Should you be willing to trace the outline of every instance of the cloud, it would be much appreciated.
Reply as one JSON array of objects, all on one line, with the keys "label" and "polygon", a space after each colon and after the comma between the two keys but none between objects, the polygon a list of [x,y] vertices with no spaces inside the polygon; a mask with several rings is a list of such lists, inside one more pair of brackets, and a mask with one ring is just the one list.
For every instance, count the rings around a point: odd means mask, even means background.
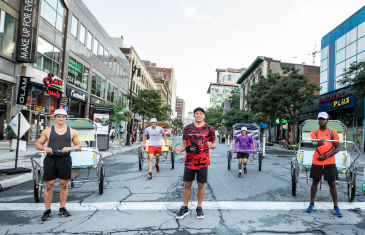
[{"label": "cloud", "polygon": [[198,11],[196,7],[192,6],[194,7],[183,7],[184,16],[187,18],[197,20],[195,21],[202,22],[207,22],[213,25],[216,25],[216,23],[210,15],[207,15],[203,13]]},{"label": "cloud", "polygon": [[236,31],[232,32],[232,34],[237,35],[242,35],[245,33],[241,30],[234,30]]}]

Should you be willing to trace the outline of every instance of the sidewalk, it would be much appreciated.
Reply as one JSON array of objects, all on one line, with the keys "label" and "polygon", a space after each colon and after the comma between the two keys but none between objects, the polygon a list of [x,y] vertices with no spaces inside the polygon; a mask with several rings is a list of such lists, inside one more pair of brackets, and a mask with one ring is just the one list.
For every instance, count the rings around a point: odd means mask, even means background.
[{"label": "sidewalk", "polygon": [[[33,179],[32,173],[23,173],[25,174],[8,175],[4,176],[0,174],[0,192],[1,189],[10,187],[24,183]],[[15,152],[9,152],[10,148],[9,143],[5,142],[0,142],[0,169],[15,168]],[[119,140],[116,140],[113,145],[109,145],[109,150],[105,151],[100,151],[100,154],[104,157],[102,158],[108,157],[119,154],[123,152],[138,148],[143,142],[136,142],[131,146],[126,146],[124,140],[122,144],[123,145],[119,145]],[[34,145],[27,145],[26,151],[19,151],[18,158],[18,167],[22,167],[32,169],[31,157],[39,151],[36,150]],[[82,142],[83,147],[87,147],[85,143],[86,142]]]}]

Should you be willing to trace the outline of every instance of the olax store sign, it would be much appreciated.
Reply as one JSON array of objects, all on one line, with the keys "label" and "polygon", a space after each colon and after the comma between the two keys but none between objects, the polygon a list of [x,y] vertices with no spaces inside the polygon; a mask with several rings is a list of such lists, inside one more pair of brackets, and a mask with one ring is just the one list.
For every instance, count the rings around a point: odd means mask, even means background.
[{"label": "olax store sign", "polygon": [[324,96],[323,98],[320,98],[319,103],[319,111],[328,111],[333,110],[346,108],[353,107],[354,105],[354,96],[352,95],[344,95],[340,92],[338,92],[333,94]]}]

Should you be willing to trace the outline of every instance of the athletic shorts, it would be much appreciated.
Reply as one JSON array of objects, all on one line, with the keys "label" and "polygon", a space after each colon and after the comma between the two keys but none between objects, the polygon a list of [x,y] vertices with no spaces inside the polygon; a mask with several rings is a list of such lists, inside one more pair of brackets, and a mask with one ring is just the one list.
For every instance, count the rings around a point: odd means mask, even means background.
[{"label": "athletic shorts", "polygon": [[17,139],[17,137],[15,133],[9,133],[6,135],[7,139],[8,140]]},{"label": "athletic shorts", "polygon": [[336,166],[336,164],[322,165],[315,165],[313,163],[310,172],[310,178],[314,179],[312,180],[320,181],[322,177],[322,174],[324,174],[324,180],[329,182],[334,181],[338,179],[338,172]]},{"label": "athletic shorts", "polygon": [[249,158],[249,154],[248,153],[238,152],[237,154],[237,158],[240,159],[240,158],[244,158],[248,159]]},{"label": "athletic shorts", "polygon": [[148,146],[148,155],[155,155],[155,154],[159,156],[160,154],[161,156],[162,151],[162,147],[160,147]]},{"label": "athletic shorts", "polygon": [[114,140],[115,137],[114,136],[110,136],[110,139],[113,140]]},{"label": "athletic shorts", "polygon": [[72,161],[71,156],[67,156],[57,157],[46,156],[43,164],[44,166],[43,181],[49,181],[57,179],[69,180],[71,177],[72,165]]},{"label": "athletic shorts", "polygon": [[196,170],[190,169],[185,166],[183,179],[185,183],[186,182],[194,181],[195,179],[195,175],[197,176],[196,178],[199,183],[205,183],[207,182],[208,172],[208,167],[203,167],[202,169],[198,170]]}]

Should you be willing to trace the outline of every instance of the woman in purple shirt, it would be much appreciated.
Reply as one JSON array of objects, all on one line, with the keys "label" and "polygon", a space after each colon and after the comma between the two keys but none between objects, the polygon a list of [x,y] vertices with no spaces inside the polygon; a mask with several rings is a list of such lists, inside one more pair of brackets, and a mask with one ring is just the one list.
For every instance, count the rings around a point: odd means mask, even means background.
[{"label": "woman in purple shirt", "polygon": [[[238,136],[233,144],[232,152],[237,152],[237,153],[239,173],[239,177],[243,176],[242,175],[242,159],[243,161],[244,173],[247,174],[247,167],[246,169],[247,162],[249,155],[249,153],[256,152],[257,152],[255,144],[251,137],[247,134],[247,128],[242,126],[241,130],[241,134],[243,135]],[[236,147],[236,143],[238,143],[237,148]]]}]

